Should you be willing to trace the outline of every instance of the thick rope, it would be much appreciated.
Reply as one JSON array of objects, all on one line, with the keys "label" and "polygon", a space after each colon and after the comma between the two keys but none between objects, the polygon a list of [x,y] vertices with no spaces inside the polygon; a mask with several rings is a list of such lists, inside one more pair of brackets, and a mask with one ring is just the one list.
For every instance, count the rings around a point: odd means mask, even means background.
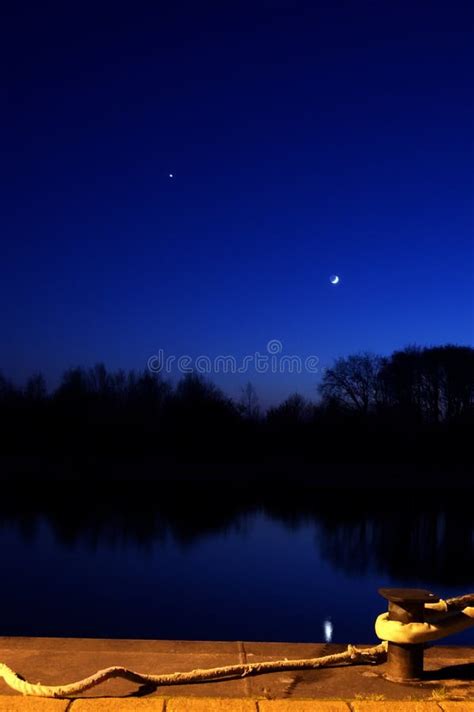
[{"label": "thick rope", "polygon": [[[462,610],[467,607],[474,607],[474,593],[470,593],[465,595],[449,598],[445,600],[441,599],[440,603],[445,603],[447,611],[456,610]],[[425,605],[430,606],[430,603]]]},{"label": "thick rope", "polygon": [[79,694],[111,678],[120,677],[134,682],[152,685],[153,687],[212,681],[275,672],[318,668],[347,663],[351,664],[366,663],[376,664],[386,660],[387,644],[383,643],[369,648],[361,649],[351,645],[344,652],[317,658],[274,661],[246,664],[238,664],[221,667],[158,675],[137,673],[124,667],[115,666],[103,669],[92,675],[79,681],[64,685],[54,686],[30,683],[12,670],[5,663],[0,663],[0,676],[11,688],[24,695],[58,698],[68,697]]},{"label": "thick rope", "polygon": [[460,632],[474,625],[474,594],[470,594],[445,600],[442,599],[436,603],[427,603],[424,607],[425,622],[402,623],[398,621],[390,620],[387,612],[378,616],[375,623],[375,631],[378,637],[382,640],[400,644],[419,644],[441,639],[449,635]]}]

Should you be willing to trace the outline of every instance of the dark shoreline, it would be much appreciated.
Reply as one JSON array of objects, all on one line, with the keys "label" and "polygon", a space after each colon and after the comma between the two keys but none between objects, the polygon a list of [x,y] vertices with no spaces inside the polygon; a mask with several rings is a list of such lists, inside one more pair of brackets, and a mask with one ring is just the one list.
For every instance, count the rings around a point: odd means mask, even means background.
[{"label": "dark shoreline", "polygon": [[474,488],[474,482],[472,464],[454,462],[448,466],[444,463],[334,463],[309,463],[288,458],[269,458],[262,462],[238,463],[221,462],[201,463],[185,463],[166,458],[144,457],[135,458],[77,457],[9,456],[0,456],[0,480],[3,484],[25,482],[41,484],[48,482],[95,481],[97,485],[102,481],[109,483],[115,481],[131,482],[146,481],[149,485],[172,486],[184,482],[189,485],[219,484],[234,488],[249,487],[264,487],[289,484],[320,489],[355,488],[384,489],[398,487],[415,488]]}]

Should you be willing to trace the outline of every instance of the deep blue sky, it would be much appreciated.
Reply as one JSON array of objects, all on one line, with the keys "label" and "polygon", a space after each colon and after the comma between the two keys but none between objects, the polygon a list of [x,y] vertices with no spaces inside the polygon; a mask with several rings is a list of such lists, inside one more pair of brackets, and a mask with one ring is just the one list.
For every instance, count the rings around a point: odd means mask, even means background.
[{"label": "deep blue sky", "polygon": [[[0,296],[2,304],[0,370],[16,380],[42,369],[52,386],[66,367],[103,361],[112,368],[143,368],[153,353],[205,355],[265,353],[269,339],[280,339],[285,354],[316,355],[326,367],[335,357],[366,349],[386,353],[409,344],[473,343],[473,126],[474,7],[470,2],[282,1],[103,3],[17,2],[2,10],[0,51],[2,67],[1,126]],[[315,396],[315,375],[258,375],[251,369],[245,376],[210,376],[235,397],[246,380],[253,380],[265,403],[296,390]],[[339,286],[328,283],[332,272],[342,277]]]}]

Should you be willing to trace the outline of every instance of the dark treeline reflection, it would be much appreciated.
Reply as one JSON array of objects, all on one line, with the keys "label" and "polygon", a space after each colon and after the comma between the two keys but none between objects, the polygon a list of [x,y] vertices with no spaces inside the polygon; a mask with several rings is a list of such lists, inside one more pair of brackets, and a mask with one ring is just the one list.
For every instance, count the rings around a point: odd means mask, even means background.
[{"label": "dark treeline reflection", "polygon": [[262,513],[292,529],[309,523],[315,526],[314,544],[320,556],[347,573],[357,575],[373,572],[382,577],[403,580],[413,584],[428,581],[462,589],[474,586],[474,520],[471,504],[471,493],[460,489],[442,495],[419,490],[386,492],[376,491],[361,500],[361,493],[354,490],[288,490],[271,497],[245,488],[223,492],[215,488],[200,487],[185,491],[169,488],[144,491],[125,487],[108,491],[64,491],[56,500],[37,491],[10,492],[0,500],[0,527],[16,525],[25,538],[33,538],[40,519],[47,520],[59,542],[68,547],[86,547],[131,545],[146,548],[168,536],[182,546],[190,546],[202,536],[217,536],[233,527],[238,527],[247,515]]},{"label": "dark treeline reflection", "polygon": [[[264,413],[260,407],[257,390],[250,383],[243,389],[240,400],[233,400],[202,375],[190,373],[174,384],[156,372],[110,371],[102,364],[88,369],[80,367],[67,370],[55,391],[49,391],[41,374],[32,376],[23,387],[16,386],[0,373],[0,455],[40,455],[47,463],[64,452],[70,456],[69,469],[63,466],[64,477],[91,455],[105,457],[118,467],[128,458],[137,464],[137,458],[149,457],[149,473],[158,478],[175,463],[251,463],[286,457],[298,462],[401,462],[462,463],[470,460],[470,433],[474,423],[474,348],[445,345],[430,348],[411,347],[383,357],[368,352],[337,359],[332,367],[315,377],[314,402],[296,393]],[[98,468],[95,477],[106,471]]]}]

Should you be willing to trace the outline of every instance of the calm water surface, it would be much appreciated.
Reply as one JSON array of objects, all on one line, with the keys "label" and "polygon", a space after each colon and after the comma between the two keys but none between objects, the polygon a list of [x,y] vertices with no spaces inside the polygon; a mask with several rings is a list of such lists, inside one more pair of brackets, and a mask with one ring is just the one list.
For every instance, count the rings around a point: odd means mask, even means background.
[{"label": "calm water surface", "polygon": [[[439,510],[404,516],[396,512],[324,512],[324,507],[244,505],[218,515],[214,506],[180,508],[175,502],[169,511],[166,507],[129,510],[118,507],[99,512],[93,507],[79,513],[66,510],[31,512],[0,512],[1,604],[0,635],[69,636],[175,639],[366,642],[376,641],[372,621],[387,606],[376,590],[382,586],[407,586],[427,588],[444,597],[474,590],[474,528],[471,513]],[[474,628],[449,639],[449,643],[474,644]]]}]

